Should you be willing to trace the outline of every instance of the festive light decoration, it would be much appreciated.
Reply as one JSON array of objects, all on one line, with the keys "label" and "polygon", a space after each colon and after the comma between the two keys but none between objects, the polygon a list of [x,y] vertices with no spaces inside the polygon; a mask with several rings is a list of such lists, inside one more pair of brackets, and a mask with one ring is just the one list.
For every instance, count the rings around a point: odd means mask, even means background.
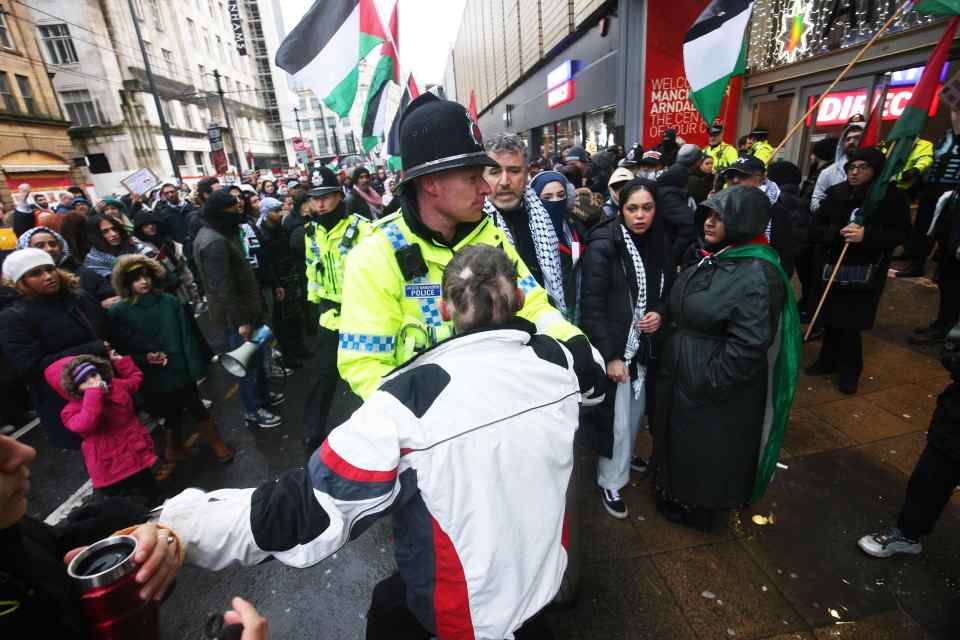
[{"label": "festive light decoration", "polygon": [[[877,31],[896,9],[899,3],[880,0],[846,0],[839,2],[832,0],[755,0],[750,28],[747,64],[752,73],[798,62],[831,51],[863,44]],[[920,14],[911,11],[904,14],[887,32],[891,34],[944,20],[942,17]]]}]

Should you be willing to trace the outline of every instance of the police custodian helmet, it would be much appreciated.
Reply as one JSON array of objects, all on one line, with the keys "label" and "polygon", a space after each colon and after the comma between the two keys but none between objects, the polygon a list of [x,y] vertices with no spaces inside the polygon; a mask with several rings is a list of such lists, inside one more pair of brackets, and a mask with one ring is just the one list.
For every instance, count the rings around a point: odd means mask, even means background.
[{"label": "police custodian helmet", "polygon": [[484,148],[480,129],[463,106],[455,102],[441,99],[430,93],[424,93],[410,103],[403,113],[400,126],[401,159],[404,176],[397,188],[401,190],[417,177],[455,168],[482,166],[499,166],[487,154]]}]

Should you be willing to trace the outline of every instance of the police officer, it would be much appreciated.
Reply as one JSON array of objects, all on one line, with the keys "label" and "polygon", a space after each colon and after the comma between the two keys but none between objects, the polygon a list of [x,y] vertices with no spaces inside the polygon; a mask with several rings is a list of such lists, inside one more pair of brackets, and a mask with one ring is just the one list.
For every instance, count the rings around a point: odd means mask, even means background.
[{"label": "police officer", "polygon": [[443,321],[439,313],[440,283],[443,270],[458,249],[478,242],[503,247],[510,259],[519,262],[519,285],[525,293],[525,302],[518,315],[536,323],[538,330],[564,342],[582,365],[590,368],[593,353],[587,339],[549,303],[546,291],[536,282],[504,234],[483,212],[484,197],[491,191],[483,176],[483,168],[498,166],[485,152],[480,131],[462,105],[425,93],[410,104],[401,119],[401,158],[405,177],[398,185],[400,207],[395,213],[380,220],[371,236],[361,241],[348,258],[344,276],[338,361],[340,375],[362,399],[371,396],[383,376],[421,351],[452,335],[452,325]]},{"label": "police officer", "polygon": [[315,372],[316,378],[313,388],[307,397],[304,415],[304,444],[312,450],[321,443],[326,434],[326,424],[330,406],[340,378],[337,368],[338,333],[340,322],[344,259],[359,241],[371,233],[371,224],[357,213],[348,213],[343,194],[336,176],[329,168],[323,167],[315,171],[314,187],[307,192],[313,214],[304,224],[304,241],[306,265],[307,295],[309,302],[319,306],[318,358]]},{"label": "police officer", "polygon": [[723,128],[721,124],[714,124],[708,129],[709,139],[709,143],[704,152],[714,160],[714,174],[721,174],[736,161],[739,156],[737,150],[734,146],[724,142],[722,138]]},{"label": "police officer", "polygon": [[757,126],[753,130],[749,135],[750,143],[750,149],[749,154],[761,160],[765,165],[769,164],[773,154],[774,149],[767,140],[768,131],[765,127]]}]

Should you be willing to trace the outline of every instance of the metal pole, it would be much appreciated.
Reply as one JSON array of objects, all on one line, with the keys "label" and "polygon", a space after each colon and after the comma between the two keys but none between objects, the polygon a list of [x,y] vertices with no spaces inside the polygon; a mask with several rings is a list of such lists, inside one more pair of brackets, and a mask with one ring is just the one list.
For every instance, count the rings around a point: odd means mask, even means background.
[{"label": "metal pole", "polygon": [[302,140],[303,134],[302,136],[301,122],[299,116],[299,111],[298,107],[294,107],[293,109],[295,116],[296,122],[298,129],[298,135]]},{"label": "metal pole", "polygon": [[238,166],[240,170],[246,170],[244,155],[237,142],[234,130],[231,123],[230,115],[225,102],[224,93],[221,82],[221,75],[217,69],[214,69],[213,72],[222,109],[224,115],[225,125],[229,132],[231,144],[237,156]]},{"label": "metal pole", "polygon": [[163,136],[166,144],[174,175],[178,182],[182,182],[180,171],[172,141],[168,124],[164,115],[161,100],[157,91],[150,61],[146,50],[133,0],[127,0],[144,64],[146,77],[153,97],[158,115]]}]

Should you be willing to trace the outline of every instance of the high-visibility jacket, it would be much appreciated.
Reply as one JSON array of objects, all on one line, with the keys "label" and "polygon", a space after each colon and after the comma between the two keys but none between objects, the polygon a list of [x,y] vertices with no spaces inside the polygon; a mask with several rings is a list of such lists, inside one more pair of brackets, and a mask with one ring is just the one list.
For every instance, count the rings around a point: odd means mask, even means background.
[{"label": "high-visibility jacket", "polygon": [[307,297],[310,302],[328,307],[322,310],[319,322],[320,326],[336,332],[339,327],[345,257],[362,239],[370,235],[372,227],[369,221],[356,214],[344,216],[330,231],[316,221],[306,222],[305,237],[306,277],[307,281]]},{"label": "high-visibility jacket", "polygon": [[727,168],[738,159],[739,155],[735,147],[722,141],[715,146],[706,146],[705,153],[714,159],[714,173],[720,173]]},{"label": "high-visibility jacket", "polygon": [[773,154],[774,149],[767,140],[762,140],[755,143],[751,148],[750,153],[754,156],[762,161],[765,165],[769,164]]},{"label": "high-visibility jacket", "polygon": [[913,185],[914,180],[904,178],[904,174],[909,170],[914,169],[921,174],[933,165],[934,159],[934,147],[932,142],[918,138],[915,142],[901,172],[898,175],[896,179],[897,188],[906,189]]},{"label": "high-visibility jacket", "polygon": [[[562,341],[581,335],[580,330],[570,323],[549,303],[546,291],[537,283],[503,232],[485,215],[470,232],[453,247],[419,236],[407,225],[402,210],[378,220],[373,233],[362,241],[347,257],[344,277],[338,358],[338,368],[341,376],[362,399],[369,397],[386,374],[422,351],[453,335],[453,325],[441,319],[439,308],[442,275],[454,252],[466,246],[480,243],[501,247],[518,268],[518,286],[525,292],[525,303],[518,315],[534,323],[539,331]],[[397,252],[412,246],[418,246],[427,270],[426,275],[408,280],[402,274]]]}]

